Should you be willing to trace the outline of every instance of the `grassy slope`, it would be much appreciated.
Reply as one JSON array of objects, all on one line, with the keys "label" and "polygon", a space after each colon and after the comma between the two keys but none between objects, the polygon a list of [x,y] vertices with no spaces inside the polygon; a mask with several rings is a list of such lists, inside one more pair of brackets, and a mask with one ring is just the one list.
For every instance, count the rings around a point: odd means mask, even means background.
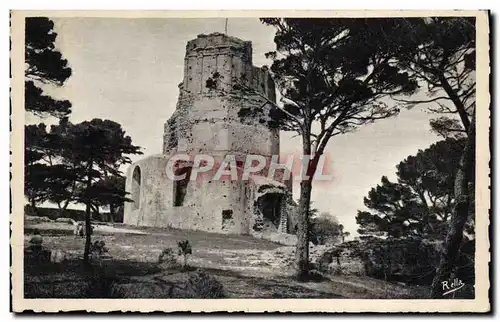
[{"label": "grassy slope", "polygon": [[[225,235],[201,232],[169,229],[128,227],[122,224],[114,224],[115,230],[107,226],[97,227],[93,240],[104,240],[108,248],[112,260],[106,262],[107,269],[119,275],[142,281],[157,279],[162,273],[156,265],[157,257],[165,247],[177,248],[177,241],[188,239],[193,246],[193,253],[189,260],[189,264],[195,267],[201,267],[207,270],[223,283],[228,297],[233,298],[393,298],[410,298],[422,295],[419,289],[404,287],[365,277],[343,276],[335,276],[329,280],[320,282],[298,283],[289,275],[293,272],[280,266],[272,252],[282,246],[268,241],[256,239],[249,236]],[[44,223],[34,224],[26,223],[25,231],[27,235],[35,228],[39,229],[44,239],[43,245],[52,250],[61,249],[76,259],[82,256],[84,240],[71,235],[72,226],[62,223]],[[27,280],[52,283],[60,279],[66,279],[60,276],[66,274],[74,275],[78,268],[64,269],[64,265],[79,265],[77,264],[61,264],[44,272],[29,270],[25,271]]]}]

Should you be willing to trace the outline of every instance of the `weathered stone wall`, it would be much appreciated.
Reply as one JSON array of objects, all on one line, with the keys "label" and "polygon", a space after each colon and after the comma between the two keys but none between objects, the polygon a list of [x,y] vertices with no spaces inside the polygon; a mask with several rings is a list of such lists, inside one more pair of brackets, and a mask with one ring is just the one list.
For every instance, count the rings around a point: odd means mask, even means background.
[{"label": "weathered stone wall", "polygon": [[[252,52],[251,43],[221,34],[201,35],[189,42],[186,49],[184,81],[179,85],[180,93],[175,113],[165,125],[163,153],[174,151],[192,153],[213,153],[230,152],[253,153],[266,155],[277,154],[279,150],[279,131],[270,127],[268,116],[271,105],[265,103],[263,96],[273,102],[275,101],[275,91],[274,84],[268,72],[252,65]],[[241,92],[241,87],[250,88],[259,91],[259,95],[248,95],[248,91]],[[244,115],[243,111],[248,111],[251,115]],[[239,86],[240,90],[235,90]]]},{"label": "weathered stone wall", "polygon": [[245,41],[222,34],[215,34],[206,35],[199,35],[196,39],[189,41],[186,47],[184,78],[184,87],[187,92],[195,94],[207,93],[211,90],[205,86],[207,80],[217,71],[221,77],[222,89],[229,89],[232,85],[233,78],[250,73],[252,66],[252,51],[251,42]]},{"label": "weathered stone wall", "polygon": [[[143,159],[131,165],[127,171],[126,190],[134,201],[125,203],[124,216],[124,223],[128,224],[144,226],[161,226],[162,219],[166,214],[172,202],[173,192],[173,183],[168,180],[165,169],[168,161],[168,157],[164,155],[155,155]],[[137,168],[140,172],[140,182],[138,186],[133,175]]]},{"label": "weathered stone wall", "polygon": [[[126,190],[133,193],[135,189],[139,189],[138,199],[125,204],[124,223],[141,226],[168,227],[216,232],[233,233],[249,233],[249,224],[247,218],[247,211],[248,182],[242,181],[216,181],[206,177],[199,181],[188,181],[186,193],[182,206],[174,206],[174,182],[170,181],[166,175],[166,169],[168,161],[168,157],[164,155],[152,156],[133,164],[127,172]],[[134,188],[133,177],[132,173],[139,167],[141,176],[139,187]],[[248,211],[254,211],[251,207]]]},{"label": "weathered stone wall", "polygon": [[[228,154],[236,155],[237,160],[243,160],[249,154],[256,154],[268,157],[279,154],[279,131],[274,125],[270,117],[271,103],[276,100],[274,83],[267,70],[252,66],[252,48],[249,42],[218,33],[209,35],[201,35],[187,43],[183,79],[179,87],[179,98],[175,111],[164,127],[163,155],[146,158],[132,165],[128,170],[126,187],[135,202],[126,204],[124,220],[127,224],[211,231],[216,232],[250,234],[263,218],[256,201],[263,194],[257,190],[261,187],[250,181],[237,181],[211,180],[210,175],[204,176],[202,180],[187,182],[183,204],[176,207],[175,198],[176,184],[166,177],[166,168],[169,158],[176,153],[205,154],[214,156],[219,162]],[[276,230],[286,232],[293,223],[289,209],[291,205],[287,196],[281,206],[282,217]],[[286,187],[280,187],[280,193],[287,195]],[[287,187],[291,193],[291,185],[287,181]],[[263,176],[267,174],[267,168],[262,171]],[[140,182],[136,179],[140,170]],[[278,170],[278,181],[282,181]],[[281,183],[274,181],[271,185]]]}]

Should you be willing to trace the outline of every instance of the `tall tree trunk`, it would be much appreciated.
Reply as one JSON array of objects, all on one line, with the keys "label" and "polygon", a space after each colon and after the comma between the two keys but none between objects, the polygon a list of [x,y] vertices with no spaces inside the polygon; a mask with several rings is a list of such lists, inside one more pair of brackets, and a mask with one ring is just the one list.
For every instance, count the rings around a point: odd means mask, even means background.
[{"label": "tall tree trunk", "polygon": [[59,212],[58,218],[60,218],[64,217],[65,209],[62,207],[60,202],[57,203],[58,208],[58,212]]},{"label": "tall tree trunk", "polygon": [[61,211],[62,213],[66,212],[67,207],[68,207],[70,199],[69,201],[69,199],[65,201],[63,206],[62,207]]},{"label": "tall tree trunk", "polygon": [[113,204],[110,204],[109,206],[110,210],[109,217],[110,215],[109,222],[114,223],[115,209]]},{"label": "tall tree trunk", "polygon": [[[309,268],[309,238],[308,234],[309,220],[310,197],[312,188],[312,184],[311,180],[304,179],[302,178],[300,185],[300,191],[298,215],[297,226],[296,264],[297,274],[297,279],[302,280],[307,277]],[[311,151],[310,131],[304,131],[302,136],[303,150],[302,148],[303,157],[310,157]],[[307,164],[303,164],[302,167],[306,167],[301,174],[301,176],[309,172],[309,161]]]},{"label": "tall tree trunk", "polygon": [[391,236],[389,236],[388,240],[385,242],[387,242],[386,253],[386,271],[385,278],[386,282],[388,278],[392,277],[392,257],[391,259],[392,250],[391,243],[393,242]]},{"label": "tall tree trunk", "polygon": [[[64,217],[64,215],[66,211],[73,194],[73,192],[67,197],[67,199],[63,202],[65,203],[59,202],[57,202],[57,204],[59,211],[59,217]],[[74,181],[72,185],[72,191],[75,189],[76,181]]]},{"label": "tall tree trunk", "polygon": [[85,267],[90,265],[89,258],[91,242],[91,219],[90,221],[91,215],[91,209],[90,204],[88,201],[86,206],[85,225],[85,232],[86,236],[84,254],[84,263]]},{"label": "tall tree trunk", "polygon": [[297,238],[296,253],[297,277],[299,280],[303,280],[307,278],[309,269],[309,233],[308,229],[309,223],[309,217],[310,199],[312,188],[312,184],[311,180],[303,180],[300,185],[300,194],[298,214]]},{"label": "tall tree trunk", "polygon": [[38,214],[38,210],[36,206],[36,201],[34,197],[32,197],[30,203],[31,201],[31,207],[34,215],[37,216]]},{"label": "tall tree trunk", "polygon": [[91,177],[92,164],[93,163],[89,162],[89,168],[87,181],[86,194],[86,202],[85,225],[85,230],[86,236],[84,252],[84,266],[88,268],[90,265],[89,257],[91,244],[91,203],[90,196],[89,192],[92,184],[92,175]]},{"label": "tall tree trunk", "polygon": [[475,169],[475,111],[468,132],[468,137],[457,171],[454,186],[454,190],[455,204],[453,208],[446,238],[439,266],[437,270],[431,286],[431,298],[443,298],[442,282],[447,281],[450,277],[456,263],[459,252],[459,248],[462,241],[464,228],[468,218],[470,202],[469,183],[472,181],[473,173]]},{"label": "tall tree trunk", "polygon": [[[309,275],[309,219],[310,203],[312,188],[312,182],[314,174],[316,170],[320,154],[315,154],[312,160],[308,161],[305,173],[307,177],[302,179],[300,186],[300,194],[298,214],[298,221],[296,255],[297,279],[300,280],[306,280]],[[311,143],[309,134],[305,134],[303,137],[303,155],[311,158]]]}]

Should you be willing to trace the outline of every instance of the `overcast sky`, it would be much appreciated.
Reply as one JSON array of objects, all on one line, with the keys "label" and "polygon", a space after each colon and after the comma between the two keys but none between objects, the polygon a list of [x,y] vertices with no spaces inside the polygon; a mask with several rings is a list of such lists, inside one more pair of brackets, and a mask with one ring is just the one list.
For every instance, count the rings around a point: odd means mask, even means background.
[{"label": "overcast sky", "polygon": [[[203,33],[224,32],[224,19],[132,19],[110,18],[54,18],[55,28],[58,35],[56,44],[70,64],[73,74],[62,88],[52,91],[53,95],[71,100],[73,107],[70,119],[74,123],[97,118],[106,118],[120,123],[136,145],[142,146],[145,155],[161,153],[162,147],[163,124],[171,115],[175,109],[178,96],[178,84],[183,80],[183,67],[186,42]],[[386,175],[390,178],[395,178],[395,166],[407,156],[427,147],[439,138],[430,132],[429,121],[433,116],[425,111],[425,106],[418,106],[410,110],[403,110],[398,117],[380,121],[363,127],[353,133],[335,137],[330,140],[327,150],[334,179],[330,183],[319,182],[313,187],[312,198],[315,207],[336,216],[351,234],[356,235],[355,217],[357,210],[363,208],[363,198],[371,188],[380,182],[381,176]],[[258,19],[229,19],[228,34],[244,40],[252,40],[254,65],[259,66],[272,64],[263,54],[274,49],[274,29],[263,25]],[[291,139],[289,133],[281,133],[281,154],[300,153],[300,139]],[[294,197],[298,198],[299,186],[294,185]],[[133,156],[133,161],[141,158]]]}]

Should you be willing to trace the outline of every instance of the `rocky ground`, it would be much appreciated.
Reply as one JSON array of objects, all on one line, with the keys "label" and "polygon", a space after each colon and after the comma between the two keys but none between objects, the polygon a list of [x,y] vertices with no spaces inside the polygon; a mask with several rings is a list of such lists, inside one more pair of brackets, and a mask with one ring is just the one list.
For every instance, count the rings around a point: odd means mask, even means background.
[{"label": "rocky ground", "polygon": [[[224,235],[210,233],[154,228],[130,227],[122,224],[106,225],[97,224],[94,231],[93,240],[104,241],[108,251],[98,267],[107,273],[102,275],[96,285],[105,285],[111,283],[115,295],[108,294],[103,296],[154,298],[183,297],[190,297],[193,291],[188,289],[192,279],[196,279],[198,272],[202,271],[215,278],[222,284],[225,297],[234,298],[413,298],[421,296],[422,290],[384,282],[366,277],[354,276],[329,276],[321,281],[301,283],[294,280],[292,266],[295,248],[248,236]],[[89,276],[81,270],[81,262],[84,246],[84,239],[72,235],[73,226],[67,222],[31,221],[25,222],[25,246],[36,228],[43,239],[43,247],[59,254],[59,262],[25,267],[25,297],[80,297],[85,295],[71,293],[76,289],[82,289],[81,284],[87,284],[86,289],[94,287],[90,283],[95,280],[95,275]],[[188,258],[189,270],[165,269],[158,265],[158,257],[164,249],[170,247],[177,253],[177,242],[188,239],[192,247],[192,254]],[[312,250],[311,258],[317,257],[321,253],[321,249]]]}]

